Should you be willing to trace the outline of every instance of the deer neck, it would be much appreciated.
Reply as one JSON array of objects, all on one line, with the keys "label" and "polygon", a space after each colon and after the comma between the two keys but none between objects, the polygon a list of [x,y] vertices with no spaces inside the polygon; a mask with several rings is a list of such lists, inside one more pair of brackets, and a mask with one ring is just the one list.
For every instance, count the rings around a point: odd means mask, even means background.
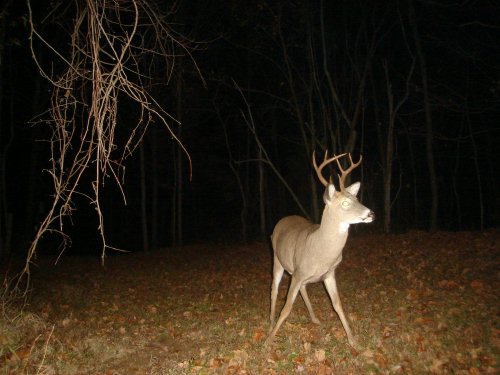
[{"label": "deer neck", "polygon": [[344,222],[340,216],[341,210],[338,208],[327,207],[324,209],[321,221],[318,231],[321,235],[326,241],[332,241],[344,244],[347,239],[348,234],[349,224]]}]

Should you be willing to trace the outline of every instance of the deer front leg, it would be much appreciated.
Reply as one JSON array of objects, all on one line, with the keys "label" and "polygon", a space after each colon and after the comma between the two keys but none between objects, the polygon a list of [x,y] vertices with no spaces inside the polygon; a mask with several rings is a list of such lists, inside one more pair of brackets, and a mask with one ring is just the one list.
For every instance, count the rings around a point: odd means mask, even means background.
[{"label": "deer front leg", "polygon": [[274,325],[275,309],[278,291],[279,286],[284,272],[284,268],[279,261],[276,255],[274,256],[273,275],[273,280],[271,290],[271,296],[270,319],[270,332]]},{"label": "deer front leg", "polygon": [[286,302],[281,312],[278,320],[276,324],[266,340],[265,345],[268,346],[273,340],[278,330],[284,321],[288,316],[292,308],[294,302],[296,298],[301,286],[301,282],[297,280],[297,277],[292,276],[290,287],[288,291]]},{"label": "deer front leg", "polygon": [[320,324],[320,322],[315,315],[307,293],[306,287],[305,283],[300,289],[300,292],[305,303],[311,318],[312,322],[316,324]]},{"label": "deer front leg", "polygon": [[342,307],[340,299],[338,292],[334,273],[333,273],[324,280],[324,284],[330,297],[332,304],[340,319],[347,335],[349,344],[354,348],[358,349],[359,347],[352,333]]}]

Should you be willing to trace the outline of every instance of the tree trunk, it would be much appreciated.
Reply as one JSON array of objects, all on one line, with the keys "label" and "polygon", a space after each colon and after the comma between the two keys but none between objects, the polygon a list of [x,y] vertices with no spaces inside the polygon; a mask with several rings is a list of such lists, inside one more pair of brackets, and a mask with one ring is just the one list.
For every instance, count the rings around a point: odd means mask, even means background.
[{"label": "tree trunk", "polygon": [[[0,143],[3,147],[0,154],[0,224],[0,257],[5,256],[10,254],[12,244],[13,226],[14,217],[12,212],[9,209],[7,190],[7,182],[6,178],[7,168],[7,158],[9,150],[13,144],[15,131],[14,122],[15,118],[14,111],[14,99],[11,95],[9,99],[8,128],[8,136],[4,143],[0,136]],[[12,66],[13,62],[11,61],[8,81],[11,91],[14,92],[14,87]],[[0,84],[2,88],[0,92],[0,102],[3,98],[3,85]],[[3,64],[0,64],[0,71],[3,76]],[[0,109],[0,116],[3,116],[3,106]],[[2,34],[5,34],[2,29]],[[0,40],[3,44],[4,41]],[[2,22],[2,28],[4,27]]]},{"label": "tree trunk", "polygon": [[479,210],[480,219],[479,228],[482,231],[484,228],[484,205],[482,185],[482,181],[480,167],[478,157],[479,157],[478,152],[477,145],[475,140],[471,122],[470,115],[468,108],[466,108],[466,114],[468,127],[473,153],[474,159],[473,157],[474,162],[475,172],[478,192],[477,199],[477,203]]},{"label": "tree trunk", "polygon": [[[183,243],[183,163],[182,159],[183,155],[182,151],[178,148],[177,157],[177,189],[176,193],[177,201],[177,216],[176,220],[177,226],[176,225],[177,237],[177,245],[181,246]],[[180,140],[181,134],[181,128],[179,125],[178,136]]]},{"label": "tree trunk", "polygon": [[[174,162],[177,164],[176,169],[175,200],[176,198],[176,209],[175,213],[176,217],[175,221],[176,225],[174,229],[176,232],[176,244],[180,246],[183,244],[183,171],[183,163],[182,159],[184,155],[181,149],[178,146],[175,153],[177,157]],[[182,138],[183,105],[183,87],[182,74],[179,73],[177,77],[177,89],[176,91],[177,107],[176,113],[179,124],[177,128],[177,136],[179,140]],[[179,61],[179,72],[182,72],[182,60]]]},{"label": "tree trunk", "polygon": [[151,213],[151,245],[152,249],[156,249],[159,247],[158,228],[159,217],[158,216],[158,201],[159,179],[158,172],[159,174],[158,165],[158,153],[157,130],[156,128],[152,129],[151,146]]},{"label": "tree trunk", "polygon": [[421,41],[418,29],[416,17],[413,0],[409,0],[409,19],[415,44],[417,58],[418,60],[421,74],[424,105],[425,121],[425,132],[426,154],[429,176],[429,180],[431,195],[431,204],[429,221],[430,221],[429,229],[434,232],[438,227],[437,221],[438,209],[438,188],[433,147],[433,129],[432,114],[430,104],[426,59],[421,45]]},{"label": "tree trunk", "polygon": [[144,142],[141,142],[139,146],[140,158],[140,183],[141,205],[141,221],[142,243],[143,251],[150,251],[149,244],[148,219],[147,210],[147,197],[146,168],[146,164],[144,148]]},{"label": "tree trunk", "polygon": [[387,235],[391,230],[391,210],[392,202],[391,198],[392,188],[393,163],[394,143],[394,124],[395,120],[394,105],[394,100],[392,92],[392,88],[389,79],[387,66],[385,67],[386,73],[386,84],[388,107],[388,121],[385,148],[385,157],[383,169],[384,181],[384,231]]},{"label": "tree trunk", "polygon": [[267,226],[266,219],[266,214],[265,189],[265,173],[264,169],[263,160],[262,150],[257,146],[258,158],[259,159],[258,163],[259,185],[259,201],[260,223],[260,237],[263,241],[267,236],[266,230]]},{"label": "tree trunk", "polygon": [[461,123],[458,135],[456,141],[456,145],[455,154],[457,157],[455,158],[454,169],[451,177],[452,179],[452,188],[455,201],[456,211],[455,215],[457,222],[457,229],[462,231],[462,214],[460,197],[458,188],[459,186],[459,182],[457,182],[457,177],[460,176],[460,158],[458,155],[460,155],[463,130],[465,125],[465,119],[463,119]]},{"label": "tree trunk", "polygon": [[420,208],[418,192],[417,175],[417,171],[415,167],[417,164],[413,147],[412,140],[410,136],[410,132],[407,126],[405,124],[405,133],[407,137],[408,148],[409,164],[411,168],[412,182],[412,197],[414,210],[413,225],[414,227],[419,228],[420,224]]},{"label": "tree trunk", "polygon": [[219,120],[222,126],[225,140],[226,149],[228,153],[228,161],[229,167],[233,174],[236,180],[240,194],[242,203],[240,214],[241,233],[242,241],[246,244],[248,240],[247,217],[247,213],[248,209],[247,198],[242,180],[240,174],[239,170],[236,165],[230,145],[229,138],[225,121],[221,117],[220,112],[216,109]]},{"label": "tree trunk", "polygon": [[[6,245],[6,234],[7,212],[6,202],[7,200],[6,191],[5,186],[6,188],[6,172],[4,168],[5,164],[4,160],[5,154],[3,147],[3,132],[0,130],[0,204],[0,259],[6,255],[5,247]],[[4,58],[6,54],[4,53],[5,41],[5,33],[7,17],[0,17],[0,82],[3,83]],[[3,91],[4,85],[0,83],[0,121],[3,117],[3,101],[4,103]]]},{"label": "tree trunk", "polygon": [[[28,172],[27,188],[25,200],[25,216],[23,238],[27,240],[31,239],[35,232],[35,228],[39,226],[42,215],[46,214],[41,207],[39,189],[38,181],[40,177],[40,171],[42,167],[40,163],[40,157],[41,149],[39,140],[41,132],[40,125],[36,124],[32,129],[33,136],[29,153],[30,155],[29,159]],[[32,111],[33,114],[39,113],[40,110],[41,98],[42,78],[38,73],[34,79]],[[38,55],[42,53],[41,48]]]}]

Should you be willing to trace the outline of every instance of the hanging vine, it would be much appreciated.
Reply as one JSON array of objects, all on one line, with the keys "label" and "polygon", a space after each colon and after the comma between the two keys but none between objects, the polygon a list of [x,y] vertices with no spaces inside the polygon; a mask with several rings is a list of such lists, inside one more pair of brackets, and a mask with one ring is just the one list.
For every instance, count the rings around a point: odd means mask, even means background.
[{"label": "hanging vine", "polygon": [[[188,56],[196,67],[191,54],[192,47],[190,42],[171,28],[167,16],[153,6],[154,2],[143,0],[75,0],[67,7],[74,15],[69,34],[70,48],[67,54],[59,50],[37,31],[30,4],[28,0],[31,51],[33,59],[43,77],[49,81],[53,88],[50,107],[47,112],[39,116],[35,121],[49,124],[53,130],[50,140],[50,168],[46,171],[51,175],[54,192],[51,206],[29,247],[25,265],[21,276],[26,276],[29,283],[30,265],[43,235],[54,232],[63,236],[61,254],[71,240],[65,232],[64,219],[72,215],[75,195],[82,195],[94,206],[99,222],[98,230],[102,241],[102,263],[108,249],[117,249],[107,242],[100,193],[105,181],[109,179],[114,180],[120,189],[124,203],[126,198],[122,188],[125,169],[123,161],[133,153],[151,124],[161,124],[184,152],[191,163],[188,153],[173,128],[180,125],[148,91],[144,82],[149,79],[150,71],[143,71],[148,62],[160,60],[166,68],[167,80],[171,77],[175,64],[175,56]],[[124,128],[117,119],[124,102],[136,104],[138,116],[132,127]],[[49,70],[35,52],[34,43],[40,43],[56,56],[56,65],[53,61]],[[55,75],[52,66],[61,64],[65,68]],[[81,188],[91,180],[91,187]],[[116,137],[118,131],[126,136]],[[168,15],[174,14],[173,8]]]}]

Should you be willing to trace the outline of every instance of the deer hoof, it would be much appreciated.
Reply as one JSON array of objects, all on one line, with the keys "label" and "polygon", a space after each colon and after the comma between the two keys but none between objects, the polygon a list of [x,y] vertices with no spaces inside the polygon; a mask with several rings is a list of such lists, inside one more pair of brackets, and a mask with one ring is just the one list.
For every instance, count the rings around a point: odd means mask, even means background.
[{"label": "deer hoof", "polygon": [[356,350],[359,351],[363,348],[361,346],[354,338],[350,338],[349,340],[348,338],[349,345]]}]

